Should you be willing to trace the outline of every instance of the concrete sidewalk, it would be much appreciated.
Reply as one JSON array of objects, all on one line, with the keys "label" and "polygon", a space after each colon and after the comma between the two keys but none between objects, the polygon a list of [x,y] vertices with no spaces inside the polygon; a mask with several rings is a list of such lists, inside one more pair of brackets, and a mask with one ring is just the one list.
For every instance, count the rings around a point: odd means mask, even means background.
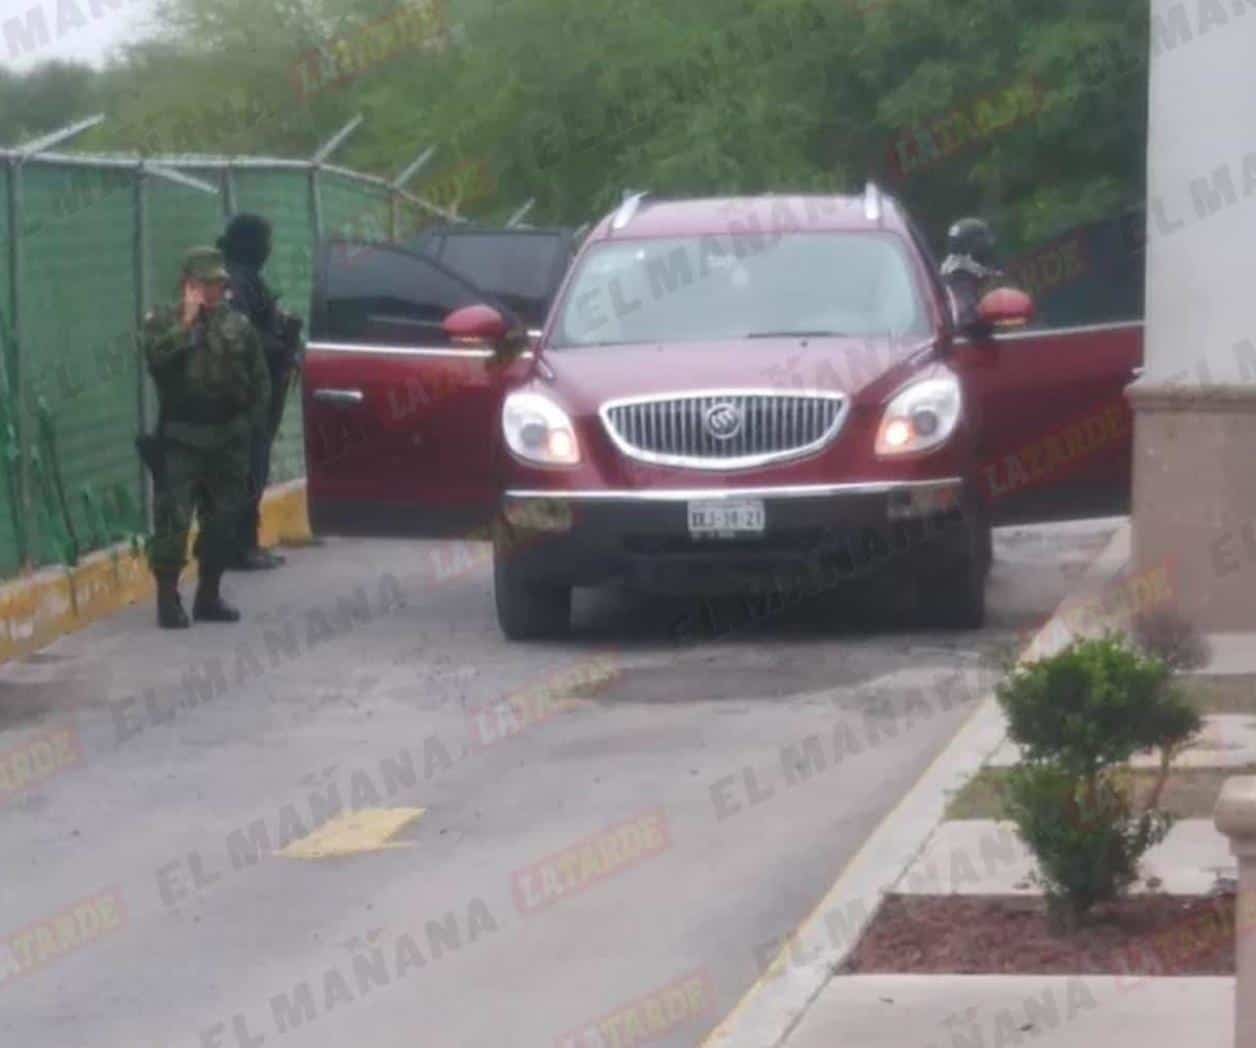
[{"label": "concrete sidewalk", "polygon": [[[760,980],[758,986],[707,1040],[709,1048],[828,1048],[832,1046],[950,1048],[1035,1044],[1116,1048],[1154,1048],[1182,1043],[1219,1048],[1233,1046],[1234,981],[1231,977],[1151,978],[1101,976],[835,975],[870,923],[883,894],[1033,894],[1031,857],[1008,824],[989,819],[947,821],[948,799],[981,768],[1004,765],[1015,759],[998,703],[990,697],[885,823]],[[1074,593],[1026,646],[1025,660],[1047,657],[1075,640],[1128,626],[1129,612],[1157,580],[1130,574],[1130,531],[1126,522],[1114,526],[1111,542],[1086,572]],[[1207,819],[1181,821],[1167,840],[1147,857],[1144,872],[1158,891],[1204,895],[1223,887],[1236,870],[1226,842]],[[1227,769],[1248,765],[1256,755],[1256,720],[1248,716],[1211,715],[1200,741],[1175,767]],[[1256,638],[1216,638],[1207,675],[1256,674]]]},{"label": "concrete sidewalk", "polygon": [[[1234,1044],[1234,978],[1227,977],[1172,978],[1073,976],[878,975],[833,977],[782,1043],[791,1048],[826,1048],[835,1044],[915,1046],[1012,1045],[1028,1040],[1053,1047],[1103,1045],[1107,1048],[1152,1048],[1177,1046],[1188,1029],[1191,1048],[1228,1048]],[[909,894],[1040,895],[1030,877],[1036,865],[1009,822],[977,819],[941,822],[893,890]],[[1178,821],[1167,839],[1145,856],[1135,894],[1149,890],[1175,895],[1207,895],[1235,881],[1238,868],[1227,841],[1206,818]],[[1075,608],[1100,604],[1102,594],[1126,587],[1129,539],[1119,531],[1087,580],[1035,640],[1036,654],[1047,654],[1076,636],[1100,633],[1109,623],[1077,617]],[[1256,757],[1256,719],[1245,715],[1209,715],[1198,742],[1174,761],[1174,769],[1234,769],[1250,765]],[[1251,638],[1209,638],[1213,658],[1204,671],[1214,676],[1256,674],[1256,645]],[[1018,760],[1017,748],[1007,740],[985,760],[986,767],[1004,767]],[[1159,757],[1140,754],[1129,763],[1135,768],[1155,767]]]},{"label": "concrete sidewalk", "polygon": [[1007,1046],[1028,1043],[1045,1048],[1142,1048],[1233,1048],[1234,979],[1227,978],[1179,978],[1141,979],[1125,977],[898,976],[878,975],[835,978],[812,1006],[787,1041],[790,1048],[946,1048]]},{"label": "concrete sidewalk", "polygon": [[[1032,896],[1042,894],[1029,878],[1036,865],[1029,850],[1017,837],[1013,823],[983,819],[944,821],[894,890],[902,894]],[[1131,889],[1131,894],[1206,895],[1237,879],[1237,861],[1231,854],[1229,842],[1208,819],[1184,819],[1175,823],[1164,842],[1151,848],[1141,864],[1141,877]]]}]

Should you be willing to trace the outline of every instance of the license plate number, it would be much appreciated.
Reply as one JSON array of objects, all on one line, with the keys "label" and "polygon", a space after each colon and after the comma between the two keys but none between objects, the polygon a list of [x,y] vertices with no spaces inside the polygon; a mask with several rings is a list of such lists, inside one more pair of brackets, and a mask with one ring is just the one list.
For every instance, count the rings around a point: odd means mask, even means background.
[{"label": "license plate number", "polygon": [[766,515],[763,500],[743,500],[729,501],[722,500],[705,502],[689,502],[688,507],[688,524],[691,537],[733,537],[764,534],[766,526]]}]

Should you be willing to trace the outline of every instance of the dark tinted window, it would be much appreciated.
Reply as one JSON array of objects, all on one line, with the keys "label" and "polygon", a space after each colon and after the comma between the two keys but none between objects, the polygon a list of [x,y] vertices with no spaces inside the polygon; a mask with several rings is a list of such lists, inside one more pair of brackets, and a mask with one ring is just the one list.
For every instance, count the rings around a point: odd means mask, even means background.
[{"label": "dark tinted window", "polygon": [[514,230],[506,231],[456,230],[424,236],[415,245],[421,253],[437,258],[442,264],[509,306],[529,328],[542,327],[550,305],[565,271],[570,252],[570,237],[563,232]]},{"label": "dark tinted window", "polygon": [[325,247],[323,260],[325,275],[322,287],[322,308],[315,311],[315,338],[372,343],[396,343],[420,345],[442,345],[449,342],[441,325],[445,316],[457,308],[486,301],[486,295],[434,261],[394,246],[336,242]]},{"label": "dark tinted window", "polygon": [[1141,320],[1144,314],[1145,280],[1145,253],[1142,242],[1142,213],[1135,213],[1075,227],[1010,259],[1006,267],[1011,282],[1030,292],[1035,298],[1038,327],[1065,327],[1099,323]]}]

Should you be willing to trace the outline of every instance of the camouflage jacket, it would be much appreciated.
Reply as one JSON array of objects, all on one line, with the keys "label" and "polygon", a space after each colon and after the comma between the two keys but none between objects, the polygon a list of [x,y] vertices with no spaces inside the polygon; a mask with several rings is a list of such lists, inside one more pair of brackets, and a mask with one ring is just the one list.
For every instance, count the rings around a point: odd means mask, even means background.
[{"label": "camouflage jacket", "polygon": [[231,276],[230,289],[230,305],[248,318],[261,338],[263,351],[273,379],[281,375],[291,364],[291,353],[281,337],[280,312],[277,297],[257,269],[237,263],[228,263],[228,270]]},{"label": "camouflage jacket", "polygon": [[216,447],[266,425],[270,393],[270,379],[260,340],[247,319],[224,303],[186,332],[181,326],[179,304],[157,308],[145,318],[140,339],[141,350],[157,389],[164,436],[174,441],[198,447]]}]

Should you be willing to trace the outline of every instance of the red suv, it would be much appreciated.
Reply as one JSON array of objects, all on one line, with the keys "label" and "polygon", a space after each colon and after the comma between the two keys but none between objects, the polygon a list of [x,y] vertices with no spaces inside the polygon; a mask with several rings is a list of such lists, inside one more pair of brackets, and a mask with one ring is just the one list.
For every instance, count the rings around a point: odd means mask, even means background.
[{"label": "red suv", "polygon": [[[480,268],[446,265],[433,253],[374,247],[375,276],[323,259],[306,375],[308,487],[315,525],[373,522],[372,531],[492,508],[496,605],[501,628],[511,639],[553,635],[568,628],[572,587],[616,583],[639,589],[680,591],[815,590],[876,570],[914,587],[918,605],[940,624],[975,627],[983,621],[993,522],[1087,515],[1124,508],[1129,496],[1130,424],[1122,393],[1141,359],[1141,325],[1133,322],[1046,332],[1026,329],[1033,307],[1026,295],[1004,288],[986,295],[970,330],[959,330],[956,306],[922,235],[896,201],[871,186],[861,197],[795,196],[669,201],[634,195],[588,234],[570,266],[556,247],[549,265],[521,261],[554,246],[554,230],[497,235]],[[401,268],[418,285],[450,284],[426,315],[402,293]],[[321,430],[352,432],[346,454],[327,456]],[[509,242],[521,263],[513,277],[489,276]]]}]

